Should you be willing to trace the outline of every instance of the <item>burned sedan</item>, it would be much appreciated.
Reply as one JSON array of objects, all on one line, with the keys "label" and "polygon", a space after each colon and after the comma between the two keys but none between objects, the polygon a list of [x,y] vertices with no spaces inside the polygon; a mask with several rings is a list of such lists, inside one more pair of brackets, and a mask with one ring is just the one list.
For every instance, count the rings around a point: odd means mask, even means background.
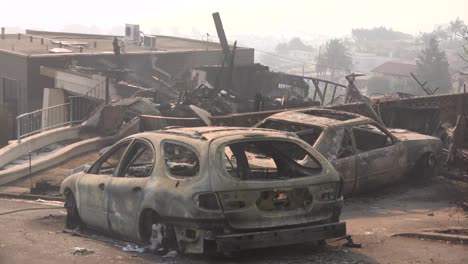
[{"label": "burned sedan", "polygon": [[196,128],[177,128],[137,134],[124,139],[115,144],[87,170],[71,175],[62,182],[61,192],[66,198],[68,228],[85,225],[91,228],[115,234],[127,240],[143,244],[153,243],[154,248],[177,248],[181,251],[191,253],[214,252],[230,252],[246,249],[324,240],[345,235],[346,231],[345,223],[339,221],[343,201],[340,176],[326,159],[306,143],[295,135],[268,129],[213,127]]},{"label": "burned sedan", "polygon": [[437,163],[442,151],[441,141],[437,138],[401,129],[387,129],[370,118],[351,113],[324,109],[311,109],[307,110],[289,111],[272,115],[259,123],[257,127],[274,129],[296,133],[300,137],[307,142],[327,158],[342,176],[344,180],[344,196],[356,192],[369,191],[396,181],[406,175],[415,180],[422,180],[435,174],[437,170]]}]

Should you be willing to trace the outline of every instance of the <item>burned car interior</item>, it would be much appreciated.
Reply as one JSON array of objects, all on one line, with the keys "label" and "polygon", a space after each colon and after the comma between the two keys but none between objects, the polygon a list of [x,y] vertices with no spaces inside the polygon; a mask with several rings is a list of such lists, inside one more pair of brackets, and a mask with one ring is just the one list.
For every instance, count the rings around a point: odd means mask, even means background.
[{"label": "burned car interior", "polygon": [[[132,143],[130,141],[124,142],[109,150],[92,166],[89,172],[95,174],[109,175],[117,177],[146,177],[150,176],[154,166],[154,149],[146,142],[137,140]],[[121,156],[127,151],[126,155],[123,157]],[[119,168],[119,172],[115,170]],[[126,150],[130,146],[130,149]]]},{"label": "burned car interior", "polygon": [[110,175],[114,175],[115,171],[117,168],[122,157],[130,143],[130,141],[126,141],[110,149],[105,153],[101,157],[90,169],[89,172],[93,174]]},{"label": "burned car interior", "polygon": [[154,152],[152,148],[147,142],[137,141],[131,146],[121,164],[122,167],[118,176],[125,177],[146,177],[150,176],[154,166]]},{"label": "burned car interior", "polygon": [[321,172],[321,165],[301,147],[296,144],[291,142],[270,140],[272,141],[262,141],[252,141],[232,143],[224,146],[225,168],[227,172],[232,176],[242,180],[276,180],[309,176]]}]

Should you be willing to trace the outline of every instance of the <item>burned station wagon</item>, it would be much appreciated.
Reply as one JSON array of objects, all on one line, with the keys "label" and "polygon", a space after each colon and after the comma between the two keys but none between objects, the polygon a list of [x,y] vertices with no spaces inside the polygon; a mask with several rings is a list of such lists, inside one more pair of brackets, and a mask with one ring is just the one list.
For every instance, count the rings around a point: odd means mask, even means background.
[{"label": "burned station wagon", "polygon": [[60,190],[66,198],[67,216],[67,227],[73,228],[81,224],[99,230],[116,234],[127,240],[144,244],[157,241],[159,247],[176,247],[181,251],[191,253],[214,252],[230,252],[246,249],[324,240],[345,235],[346,227],[344,222],[338,222],[343,202],[340,176],[326,159],[296,135],[268,129],[213,127],[177,128],[137,134],[124,139],[115,144],[88,169],[74,174],[65,179]]},{"label": "burned station wagon", "polygon": [[261,121],[256,127],[276,129],[283,131],[293,132],[316,149],[328,159],[344,179],[344,194],[348,195],[354,192],[368,191],[396,181],[406,175],[413,177],[418,181],[433,175],[437,172],[437,163],[442,150],[441,141],[437,138],[401,129],[388,129],[371,119],[360,115],[346,112],[323,109],[307,109],[309,110],[288,111],[275,114]]}]

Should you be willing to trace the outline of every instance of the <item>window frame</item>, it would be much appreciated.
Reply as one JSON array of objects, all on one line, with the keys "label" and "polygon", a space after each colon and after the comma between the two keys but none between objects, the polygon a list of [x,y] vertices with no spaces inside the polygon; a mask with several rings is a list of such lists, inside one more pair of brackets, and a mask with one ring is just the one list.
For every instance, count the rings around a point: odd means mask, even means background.
[{"label": "window frame", "polygon": [[[121,159],[120,159],[118,168],[116,173],[114,173],[113,177],[118,178],[140,178],[144,179],[150,177],[152,177],[155,166],[156,168],[157,159],[156,152],[154,146],[151,142],[150,140],[143,138],[134,138],[130,143]],[[153,162],[153,166],[148,176],[143,177],[129,176],[125,176],[122,171],[124,168],[122,167],[122,163],[124,160],[129,154],[130,149],[137,143],[142,143],[149,147],[149,148],[153,153],[153,157],[154,161]]]},{"label": "window frame", "polygon": [[[188,144],[184,142],[171,139],[165,139],[160,142],[160,152],[162,161],[162,165],[167,176],[176,180],[181,181],[191,180],[192,179],[200,176],[202,168],[202,163],[201,156],[198,150],[189,144]],[[196,174],[192,176],[181,176],[175,175],[171,172],[166,163],[166,156],[164,150],[164,144],[167,144],[165,143],[169,143],[185,147],[194,152],[197,157],[199,163],[198,167],[199,166],[198,170]]]},{"label": "window frame", "polygon": [[86,174],[103,175],[109,176],[108,174],[100,174],[98,173],[101,167],[105,160],[106,160],[115,153],[117,148],[118,148],[124,144],[128,144],[124,149],[124,151],[117,164],[113,174],[111,175],[110,176],[114,176],[119,169],[120,171],[120,165],[123,157],[126,156],[127,151],[129,146],[131,146],[134,139],[132,138],[130,139],[126,139],[117,143],[104,153],[90,168]]},{"label": "window frame", "polygon": [[[364,123],[360,123],[352,124],[348,125],[350,133],[351,133],[355,151],[355,155],[357,155],[368,152],[374,151],[388,147],[390,147],[396,145],[399,141],[392,133],[385,128],[379,124],[375,122],[362,122]],[[360,152],[359,151],[355,135],[353,129],[353,127],[361,126],[362,125],[370,125],[375,127],[380,131],[386,135],[391,140],[391,144],[381,147],[368,150],[367,150]]]}]

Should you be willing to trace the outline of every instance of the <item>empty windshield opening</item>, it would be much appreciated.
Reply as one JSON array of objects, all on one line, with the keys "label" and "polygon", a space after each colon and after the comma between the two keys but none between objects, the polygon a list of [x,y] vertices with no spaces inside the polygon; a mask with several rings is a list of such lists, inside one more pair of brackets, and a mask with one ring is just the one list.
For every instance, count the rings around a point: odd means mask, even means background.
[{"label": "empty windshield opening", "polygon": [[320,164],[301,146],[289,141],[270,140],[268,141],[264,140],[262,141],[246,141],[229,144],[224,147],[224,156],[223,158],[226,171],[232,176],[244,180],[272,180],[287,179],[311,176],[321,172],[322,168]]}]

